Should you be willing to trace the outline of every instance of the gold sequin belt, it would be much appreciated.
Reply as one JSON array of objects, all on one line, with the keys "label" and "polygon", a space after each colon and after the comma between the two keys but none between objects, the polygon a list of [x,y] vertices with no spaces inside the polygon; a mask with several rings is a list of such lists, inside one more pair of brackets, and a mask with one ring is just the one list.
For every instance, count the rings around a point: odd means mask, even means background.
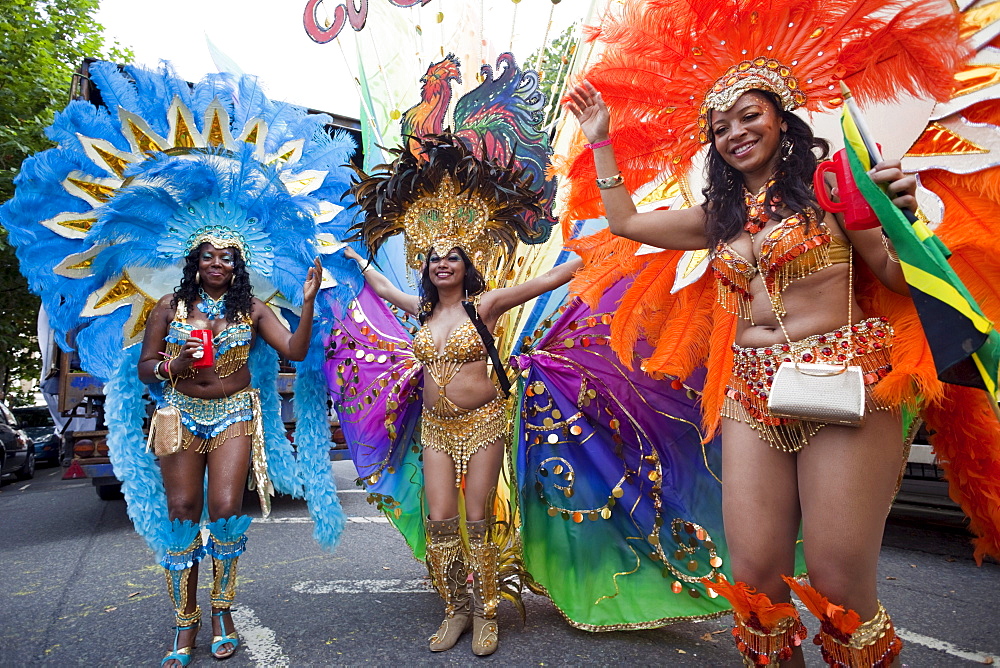
[{"label": "gold sequin belt", "polygon": [[868,408],[878,410],[891,408],[871,395],[871,390],[877,382],[891,371],[891,353],[893,329],[885,318],[869,318],[851,326],[846,325],[829,333],[811,336],[793,344],[783,343],[751,349],[733,344],[734,364],[721,412],[721,416],[747,423],[772,447],[787,452],[798,452],[826,424],[774,417],[769,413],[767,404],[773,377],[782,362],[795,360],[810,363],[842,364],[846,361],[861,367],[868,392]]},{"label": "gold sequin belt", "polygon": [[449,413],[442,413],[437,405],[431,407],[425,406],[422,415],[422,441],[424,446],[449,455],[454,462],[456,474],[456,487],[460,485],[462,476],[467,473],[469,460],[474,453],[500,439],[506,440],[509,436],[511,427],[507,413],[506,399],[499,395],[479,408],[467,409],[455,405],[445,397],[440,398],[448,403]]}]

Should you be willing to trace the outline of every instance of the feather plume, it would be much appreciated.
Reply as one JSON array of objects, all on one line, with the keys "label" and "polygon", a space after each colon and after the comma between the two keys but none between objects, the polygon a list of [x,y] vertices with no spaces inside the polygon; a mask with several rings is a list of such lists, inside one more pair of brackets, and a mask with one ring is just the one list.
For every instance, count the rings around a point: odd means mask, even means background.
[{"label": "feather plume", "polygon": [[281,398],[278,392],[278,356],[275,350],[258,337],[251,349],[248,362],[254,386],[258,389],[262,413],[262,421],[269,478],[277,492],[302,498],[304,494],[304,474],[296,458],[295,451],[286,434],[286,430],[281,415]]},{"label": "feather plume", "polygon": [[607,228],[595,234],[568,241],[565,247],[578,254],[584,262],[584,266],[575,275],[569,287],[570,295],[579,297],[593,309],[606,290],[626,275],[637,270],[641,263],[635,253],[642,244],[620,237],[614,236]]},{"label": "feather plume", "polygon": [[[841,104],[837,81],[852,76],[852,90],[862,100],[894,100],[903,90],[945,100],[951,91],[953,72],[967,52],[959,39],[955,12],[942,16],[940,3],[931,1],[877,0],[783,0],[779,2],[750,1],[707,3],[694,0],[648,0],[625,4],[608,16],[600,28],[589,33],[605,46],[601,59],[583,75],[600,91],[609,108],[616,158],[628,185],[635,188],[665,170],[682,177],[698,150],[700,107],[707,93],[732,65],[754,58],[774,59],[790,69],[810,111],[821,111]],[[572,182],[567,214],[571,220],[594,216],[600,199],[593,181],[593,159],[589,152],[573,150],[569,172]]]},{"label": "feather plume", "polygon": [[949,493],[969,519],[969,528],[977,537],[973,540],[975,559],[980,566],[985,555],[1000,559],[1000,425],[988,404],[989,398],[980,390],[952,385],[947,385],[943,400],[927,406],[923,411],[934,452],[949,484]]},{"label": "feather plume", "polygon": [[703,278],[681,291],[676,307],[671,309],[657,338],[654,351],[644,363],[643,368],[651,373],[661,373],[684,380],[699,366],[704,364],[709,354],[709,345],[714,325],[714,308],[717,288],[708,273]]},{"label": "feather plume", "polygon": [[324,356],[323,333],[314,327],[310,348],[305,360],[296,364],[295,395],[294,411],[297,423],[295,438],[299,460],[305,483],[305,496],[309,504],[310,514],[315,523],[313,536],[322,548],[333,551],[338,543],[346,521],[337,493],[336,485],[330,469],[330,431],[326,410],[327,401],[326,380],[323,372]]},{"label": "feather plume", "polygon": [[639,273],[624,294],[611,326],[611,346],[625,365],[631,370],[633,350],[640,337],[644,337],[647,331],[643,325],[648,316],[649,309],[659,307],[661,300],[650,299],[655,295],[668,294],[673,283],[680,254],[676,253],[659,253],[649,257],[647,265]]},{"label": "feather plume", "polygon": [[717,433],[721,419],[721,411],[726,387],[731,375],[734,362],[731,347],[736,335],[737,321],[736,315],[726,312],[717,301],[713,306],[713,322],[709,350],[707,368],[702,399],[702,410],[705,438],[710,439]]},{"label": "feather plume", "polygon": [[838,639],[844,644],[863,622],[855,610],[846,609],[842,606],[832,604],[827,598],[809,584],[783,575],[784,580],[805,605],[809,611],[824,623],[825,628],[828,624],[831,629],[823,628],[828,631],[832,630],[838,632]]},{"label": "feather plume", "polygon": [[[146,450],[146,441],[142,429],[145,410],[144,386],[139,380],[135,370],[139,355],[139,346],[134,346],[123,355],[119,353],[118,364],[106,388],[106,412],[109,454],[116,475],[122,482],[122,491],[126,498],[128,515],[139,535],[143,537],[159,559],[163,557],[169,543],[165,528],[170,525],[163,482],[154,455]],[[181,548],[191,544],[189,539]]]},{"label": "feather plume", "polygon": [[773,603],[766,594],[757,591],[746,583],[740,582],[729,583],[725,578],[720,576],[715,581],[705,578],[701,580],[707,587],[727,599],[732,606],[735,613],[748,622],[752,628],[760,629],[767,633],[773,630],[777,624],[783,620],[798,615],[793,604],[789,603]]}]

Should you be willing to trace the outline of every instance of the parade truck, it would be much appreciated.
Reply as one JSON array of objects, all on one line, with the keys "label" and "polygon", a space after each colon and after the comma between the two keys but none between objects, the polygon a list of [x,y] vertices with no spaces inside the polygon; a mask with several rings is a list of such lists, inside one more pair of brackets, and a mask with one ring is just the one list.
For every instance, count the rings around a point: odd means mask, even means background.
[{"label": "parade truck", "polygon": [[[84,370],[74,349],[71,334],[65,343],[67,350],[60,349],[43,310],[39,315],[39,345],[43,356],[42,391],[54,420],[64,435],[64,448],[61,459],[66,469],[63,479],[90,479],[102,500],[121,498],[121,484],[115,474],[108,451],[107,438],[108,432],[104,417],[104,387],[101,381]],[[86,58],[73,75],[70,90],[70,99],[87,101],[99,106],[103,105],[100,92],[90,79],[90,68],[96,59]],[[282,417],[290,438],[294,427],[291,401],[294,379],[294,368],[283,360],[277,383],[282,400]],[[344,131],[350,133],[358,146],[362,146],[359,120],[318,110],[306,108],[309,114],[324,114],[332,118],[326,129]],[[331,410],[331,443],[330,456],[332,460],[349,459],[348,451],[335,416]],[[151,416],[153,408],[151,404],[148,411]]]}]

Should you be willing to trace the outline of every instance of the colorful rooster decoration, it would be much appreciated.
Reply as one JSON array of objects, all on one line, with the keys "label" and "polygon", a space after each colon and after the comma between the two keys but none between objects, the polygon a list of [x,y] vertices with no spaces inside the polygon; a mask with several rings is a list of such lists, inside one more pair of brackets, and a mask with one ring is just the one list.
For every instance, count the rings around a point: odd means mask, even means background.
[{"label": "colorful rooster decoration", "polygon": [[[512,53],[503,53],[497,58],[496,73],[490,65],[483,65],[479,70],[484,82],[458,99],[454,106],[452,134],[462,138],[478,158],[498,160],[526,170],[536,188],[541,184],[544,219],[527,221],[545,238],[556,219],[552,212],[556,189],[555,179],[546,180],[546,170],[551,152],[547,134],[540,128],[545,98],[539,87],[538,72],[519,69]],[[401,132],[404,137],[416,137],[443,133],[447,127],[446,121],[452,98],[452,81],[462,83],[460,61],[451,53],[442,60],[431,64],[422,78],[421,102],[402,113]]]}]

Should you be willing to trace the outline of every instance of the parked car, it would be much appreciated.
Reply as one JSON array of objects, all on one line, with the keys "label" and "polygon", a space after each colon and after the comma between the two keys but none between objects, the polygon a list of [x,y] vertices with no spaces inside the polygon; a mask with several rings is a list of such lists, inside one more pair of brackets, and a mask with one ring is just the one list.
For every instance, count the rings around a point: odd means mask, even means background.
[{"label": "parked car", "polygon": [[18,407],[11,409],[20,426],[34,443],[34,454],[36,462],[44,461],[55,465],[59,463],[63,452],[64,439],[53,419],[47,406],[32,406],[28,407]]},{"label": "parked car", "polygon": [[35,466],[33,443],[31,439],[20,427],[16,418],[10,410],[4,403],[0,402],[0,441],[2,445],[0,452],[0,475],[13,474],[20,480],[33,479]]}]

